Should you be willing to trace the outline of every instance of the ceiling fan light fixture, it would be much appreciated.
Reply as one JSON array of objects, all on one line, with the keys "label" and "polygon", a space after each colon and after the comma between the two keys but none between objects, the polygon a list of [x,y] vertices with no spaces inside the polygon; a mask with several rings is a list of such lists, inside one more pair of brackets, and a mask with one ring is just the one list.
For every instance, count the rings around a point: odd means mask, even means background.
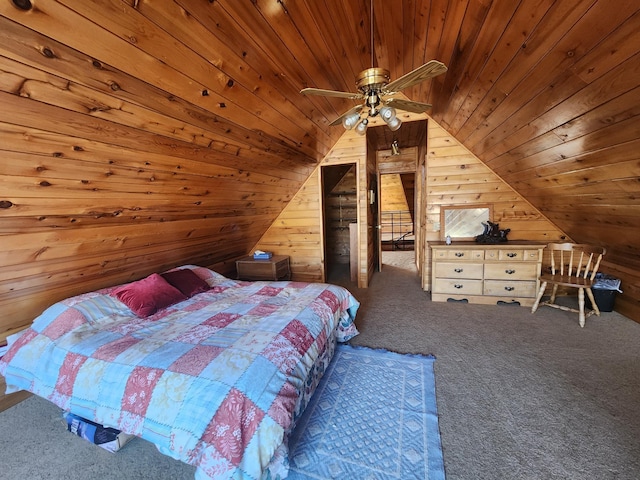
[{"label": "ceiling fan light fixture", "polygon": [[[446,72],[447,68],[444,64],[436,60],[431,60],[410,72],[390,82],[390,73],[387,69],[375,67],[374,40],[374,0],[370,0],[371,13],[370,17],[371,25],[370,31],[371,37],[371,68],[365,69],[356,76],[356,85],[359,93],[355,93],[314,88],[302,88],[301,93],[305,95],[316,95],[355,100],[364,100],[363,104],[350,110],[328,124],[332,127],[341,123],[346,130],[355,129],[358,134],[363,135],[366,131],[368,122],[366,117],[376,117],[379,113],[392,132],[398,130],[402,123],[396,116],[395,109],[386,105],[392,103],[401,110],[417,113],[426,112],[432,105],[424,103],[388,97],[405,89]],[[365,117],[360,121],[360,116]]]},{"label": "ceiling fan light fixture", "polygon": [[394,118],[386,123],[391,131],[396,131],[401,127],[402,123],[402,122],[399,118],[395,117]]},{"label": "ceiling fan light fixture", "polygon": [[364,135],[366,132],[368,124],[368,120],[364,117],[358,124],[355,128],[356,133],[360,135]]},{"label": "ceiling fan light fixture", "polygon": [[384,106],[380,109],[380,113],[381,117],[387,124],[396,117],[396,112],[394,108],[388,106]]},{"label": "ceiling fan light fixture", "polygon": [[380,110],[380,115],[381,117],[392,131],[395,131],[399,129],[402,123],[398,117],[397,119],[395,108],[387,106],[383,106]]},{"label": "ceiling fan light fixture", "polygon": [[342,123],[343,127],[347,130],[350,130],[355,127],[360,119],[360,114],[357,112],[344,116]]}]

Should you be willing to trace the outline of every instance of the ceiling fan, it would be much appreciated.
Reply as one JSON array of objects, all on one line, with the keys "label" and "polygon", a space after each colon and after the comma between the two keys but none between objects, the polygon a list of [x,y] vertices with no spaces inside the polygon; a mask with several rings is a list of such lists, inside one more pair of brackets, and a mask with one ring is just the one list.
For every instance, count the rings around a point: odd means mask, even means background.
[{"label": "ceiling fan", "polygon": [[[417,113],[424,113],[432,105],[391,97],[395,94],[406,88],[410,87],[428,79],[445,73],[448,69],[442,62],[432,60],[390,83],[390,72],[383,68],[374,67],[361,71],[356,78],[356,83],[359,93],[355,93],[312,88],[304,88],[300,93],[307,95],[313,95],[344,98],[365,101],[360,105],[356,106],[344,113],[329,125],[333,126],[342,123],[345,129],[349,130],[355,127],[357,133],[363,135],[366,131],[368,123],[368,117],[374,117],[379,114],[391,130],[395,131],[400,128],[402,122],[396,115],[396,109]],[[373,24],[373,0],[371,0],[371,63],[374,64]]]}]

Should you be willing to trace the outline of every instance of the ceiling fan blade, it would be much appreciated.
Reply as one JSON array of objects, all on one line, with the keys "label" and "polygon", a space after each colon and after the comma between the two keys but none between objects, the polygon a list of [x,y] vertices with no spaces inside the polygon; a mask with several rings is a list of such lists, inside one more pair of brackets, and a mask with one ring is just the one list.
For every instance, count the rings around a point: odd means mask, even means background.
[{"label": "ceiling fan blade", "polygon": [[313,88],[305,88],[300,91],[301,94],[308,95],[313,95],[333,97],[352,99],[360,99],[365,97],[360,93],[356,93],[337,91],[321,89]]},{"label": "ceiling fan blade", "polygon": [[341,124],[343,119],[347,116],[360,111],[363,107],[362,105],[359,105],[352,108],[333,121],[330,125],[331,126],[335,126]]},{"label": "ceiling fan blade", "polygon": [[389,99],[385,100],[385,104],[400,110],[408,111],[414,113],[425,113],[432,105],[430,104],[394,98]]},{"label": "ceiling fan blade", "polygon": [[397,92],[428,79],[442,74],[447,71],[447,67],[442,63],[435,60],[431,60],[425,64],[391,82],[384,87],[384,91],[388,94]]}]

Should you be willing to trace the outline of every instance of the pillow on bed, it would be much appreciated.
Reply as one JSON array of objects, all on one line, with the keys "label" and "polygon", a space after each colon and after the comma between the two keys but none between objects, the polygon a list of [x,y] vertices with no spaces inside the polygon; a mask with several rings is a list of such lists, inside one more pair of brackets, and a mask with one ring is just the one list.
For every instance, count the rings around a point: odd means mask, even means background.
[{"label": "pillow on bed", "polygon": [[196,294],[208,291],[210,288],[209,284],[190,269],[180,269],[162,273],[161,275],[168,283],[182,292],[186,297],[190,297]]},{"label": "pillow on bed", "polygon": [[156,272],[146,278],[124,285],[115,289],[112,294],[131,309],[138,317],[146,317],[153,314],[159,310],[176,303],[187,299],[187,297],[179,290],[171,285]]}]

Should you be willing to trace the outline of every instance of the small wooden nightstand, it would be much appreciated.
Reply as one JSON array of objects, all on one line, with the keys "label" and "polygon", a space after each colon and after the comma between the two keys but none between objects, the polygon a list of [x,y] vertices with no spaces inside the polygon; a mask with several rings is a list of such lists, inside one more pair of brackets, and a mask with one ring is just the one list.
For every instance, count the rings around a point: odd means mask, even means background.
[{"label": "small wooden nightstand", "polygon": [[274,281],[283,280],[289,280],[291,276],[289,261],[289,256],[283,255],[273,255],[269,260],[258,260],[250,256],[245,257],[236,261],[237,274],[237,278],[241,280],[248,280],[252,281],[265,280],[270,280]]}]

